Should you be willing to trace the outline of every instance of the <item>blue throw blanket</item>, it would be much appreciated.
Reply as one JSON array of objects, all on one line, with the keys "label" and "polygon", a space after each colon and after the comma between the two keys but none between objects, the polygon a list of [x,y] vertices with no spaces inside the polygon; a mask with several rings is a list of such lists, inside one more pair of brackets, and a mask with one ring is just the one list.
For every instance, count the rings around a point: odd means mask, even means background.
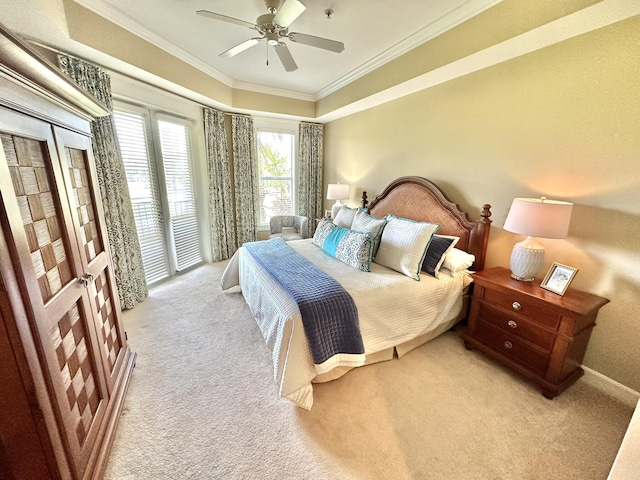
[{"label": "blue throw blanket", "polygon": [[252,242],[243,245],[255,260],[263,268],[273,277],[298,305],[307,337],[315,364],[321,364],[336,354],[364,354],[364,348],[359,327],[357,307],[349,294],[335,279],[321,270],[290,247],[280,237],[264,241]]}]

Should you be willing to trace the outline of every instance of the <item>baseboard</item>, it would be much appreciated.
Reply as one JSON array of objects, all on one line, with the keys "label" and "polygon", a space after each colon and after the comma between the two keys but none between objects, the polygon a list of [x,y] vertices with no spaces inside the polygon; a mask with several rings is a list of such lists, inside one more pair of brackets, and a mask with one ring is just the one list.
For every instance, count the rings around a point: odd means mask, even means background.
[{"label": "baseboard", "polygon": [[583,365],[582,367],[585,372],[585,378],[587,375],[592,376],[608,385],[611,389],[611,393],[620,400],[630,404],[635,405],[640,398],[640,393],[602,374]]}]

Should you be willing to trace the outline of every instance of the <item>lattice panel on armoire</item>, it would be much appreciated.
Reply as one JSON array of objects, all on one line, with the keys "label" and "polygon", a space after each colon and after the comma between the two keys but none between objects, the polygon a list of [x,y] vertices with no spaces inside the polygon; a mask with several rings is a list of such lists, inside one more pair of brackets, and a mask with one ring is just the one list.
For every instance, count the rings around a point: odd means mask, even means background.
[{"label": "lattice panel on armoire", "polygon": [[116,317],[110,293],[111,291],[108,277],[104,269],[95,280],[94,284],[95,288],[95,303],[99,320],[98,326],[100,327],[102,346],[105,356],[108,360],[110,369],[112,371],[119,353],[122,348],[116,325]]},{"label": "lattice panel on armoire", "polygon": [[63,228],[58,206],[52,192],[49,174],[51,170],[44,142],[1,133],[2,142],[31,254],[31,258],[43,300],[47,301],[73,279],[67,246],[62,234]]},{"label": "lattice panel on armoire", "polygon": [[89,351],[87,343],[91,340],[87,337],[84,326],[85,322],[81,314],[81,310],[76,303],[58,322],[52,330],[52,341],[58,360],[61,375],[67,397],[68,412],[74,427],[80,445],[82,445],[90,428],[100,402],[100,393],[96,384],[98,378],[94,372],[94,363]]},{"label": "lattice panel on armoire", "polygon": [[97,216],[92,199],[89,172],[87,168],[87,158],[85,152],[80,150],[67,147],[65,148],[72,185],[75,202],[78,214],[82,245],[85,249],[87,260],[90,261],[103,251],[103,247],[96,223]]}]

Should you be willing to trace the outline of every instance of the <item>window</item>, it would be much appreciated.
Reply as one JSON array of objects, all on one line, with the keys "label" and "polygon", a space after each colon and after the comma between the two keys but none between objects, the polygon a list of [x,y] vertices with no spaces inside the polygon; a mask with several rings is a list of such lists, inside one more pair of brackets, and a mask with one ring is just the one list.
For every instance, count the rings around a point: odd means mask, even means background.
[{"label": "window", "polygon": [[190,143],[189,123],[176,118],[155,114],[146,110],[132,107],[126,111],[115,111],[114,116],[117,136],[124,163],[141,249],[147,284],[152,284],[202,261],[201,244],[197,218]]},{"label": "window", "polygon": [[202,261],[195,198],[188,133],[187,126],[166,121],[158,120],[158,127],[163,163],[170,222],[170,232],[173,238],[175,258],[175,266],[178,271],[182,270]]},{"label": "window", "polygon": [[278,215],[291,215],[295,213],[294,166],[296,135],[292,132],[271,130],[259,128],[257,132],[257,140],[259,171],[259,224],[268,225],[271,217]]}]

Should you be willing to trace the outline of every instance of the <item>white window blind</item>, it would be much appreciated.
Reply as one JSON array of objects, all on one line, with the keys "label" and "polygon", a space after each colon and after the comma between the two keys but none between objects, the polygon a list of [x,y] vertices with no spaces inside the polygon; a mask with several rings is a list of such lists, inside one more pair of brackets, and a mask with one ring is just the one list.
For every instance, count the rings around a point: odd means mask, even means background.
[{"label": "white window blind", "polygon": [[141,250],[147,285],[169,276],[169,267],[165,243],[165,237],[162,212],[160,204],[153,160],[149,146],[147,131],[146,118],[141,115],[118,112],[114,114],[117,135],[126,173]]},{"label": "white window blind", "polygon": [[189,122],[165,115],[156,114],[145,109],[130,106],[114,113],[116,131],[126,171],[142,253],[147,284],[152,284],[203,261],[193,173]]},{"label": "white window blind", "polygon": [[200,245],[198,221],[196,211],[195,192],[190,157],[188,129],[185,125],[159,120],[158,125],[162,156],[171,229],[173,238],[176,257],[176,269],[180,271],[202,261],[202,255]]},{"label": "white window blind", "polygon": [[260,224],[267,225],[272,216],[294,214],[294,192],[293,169],[295,154],[295,135],[291,133],[264,129],[258,129],[257,134],[258,157],[259,163],[259,190]]}]

